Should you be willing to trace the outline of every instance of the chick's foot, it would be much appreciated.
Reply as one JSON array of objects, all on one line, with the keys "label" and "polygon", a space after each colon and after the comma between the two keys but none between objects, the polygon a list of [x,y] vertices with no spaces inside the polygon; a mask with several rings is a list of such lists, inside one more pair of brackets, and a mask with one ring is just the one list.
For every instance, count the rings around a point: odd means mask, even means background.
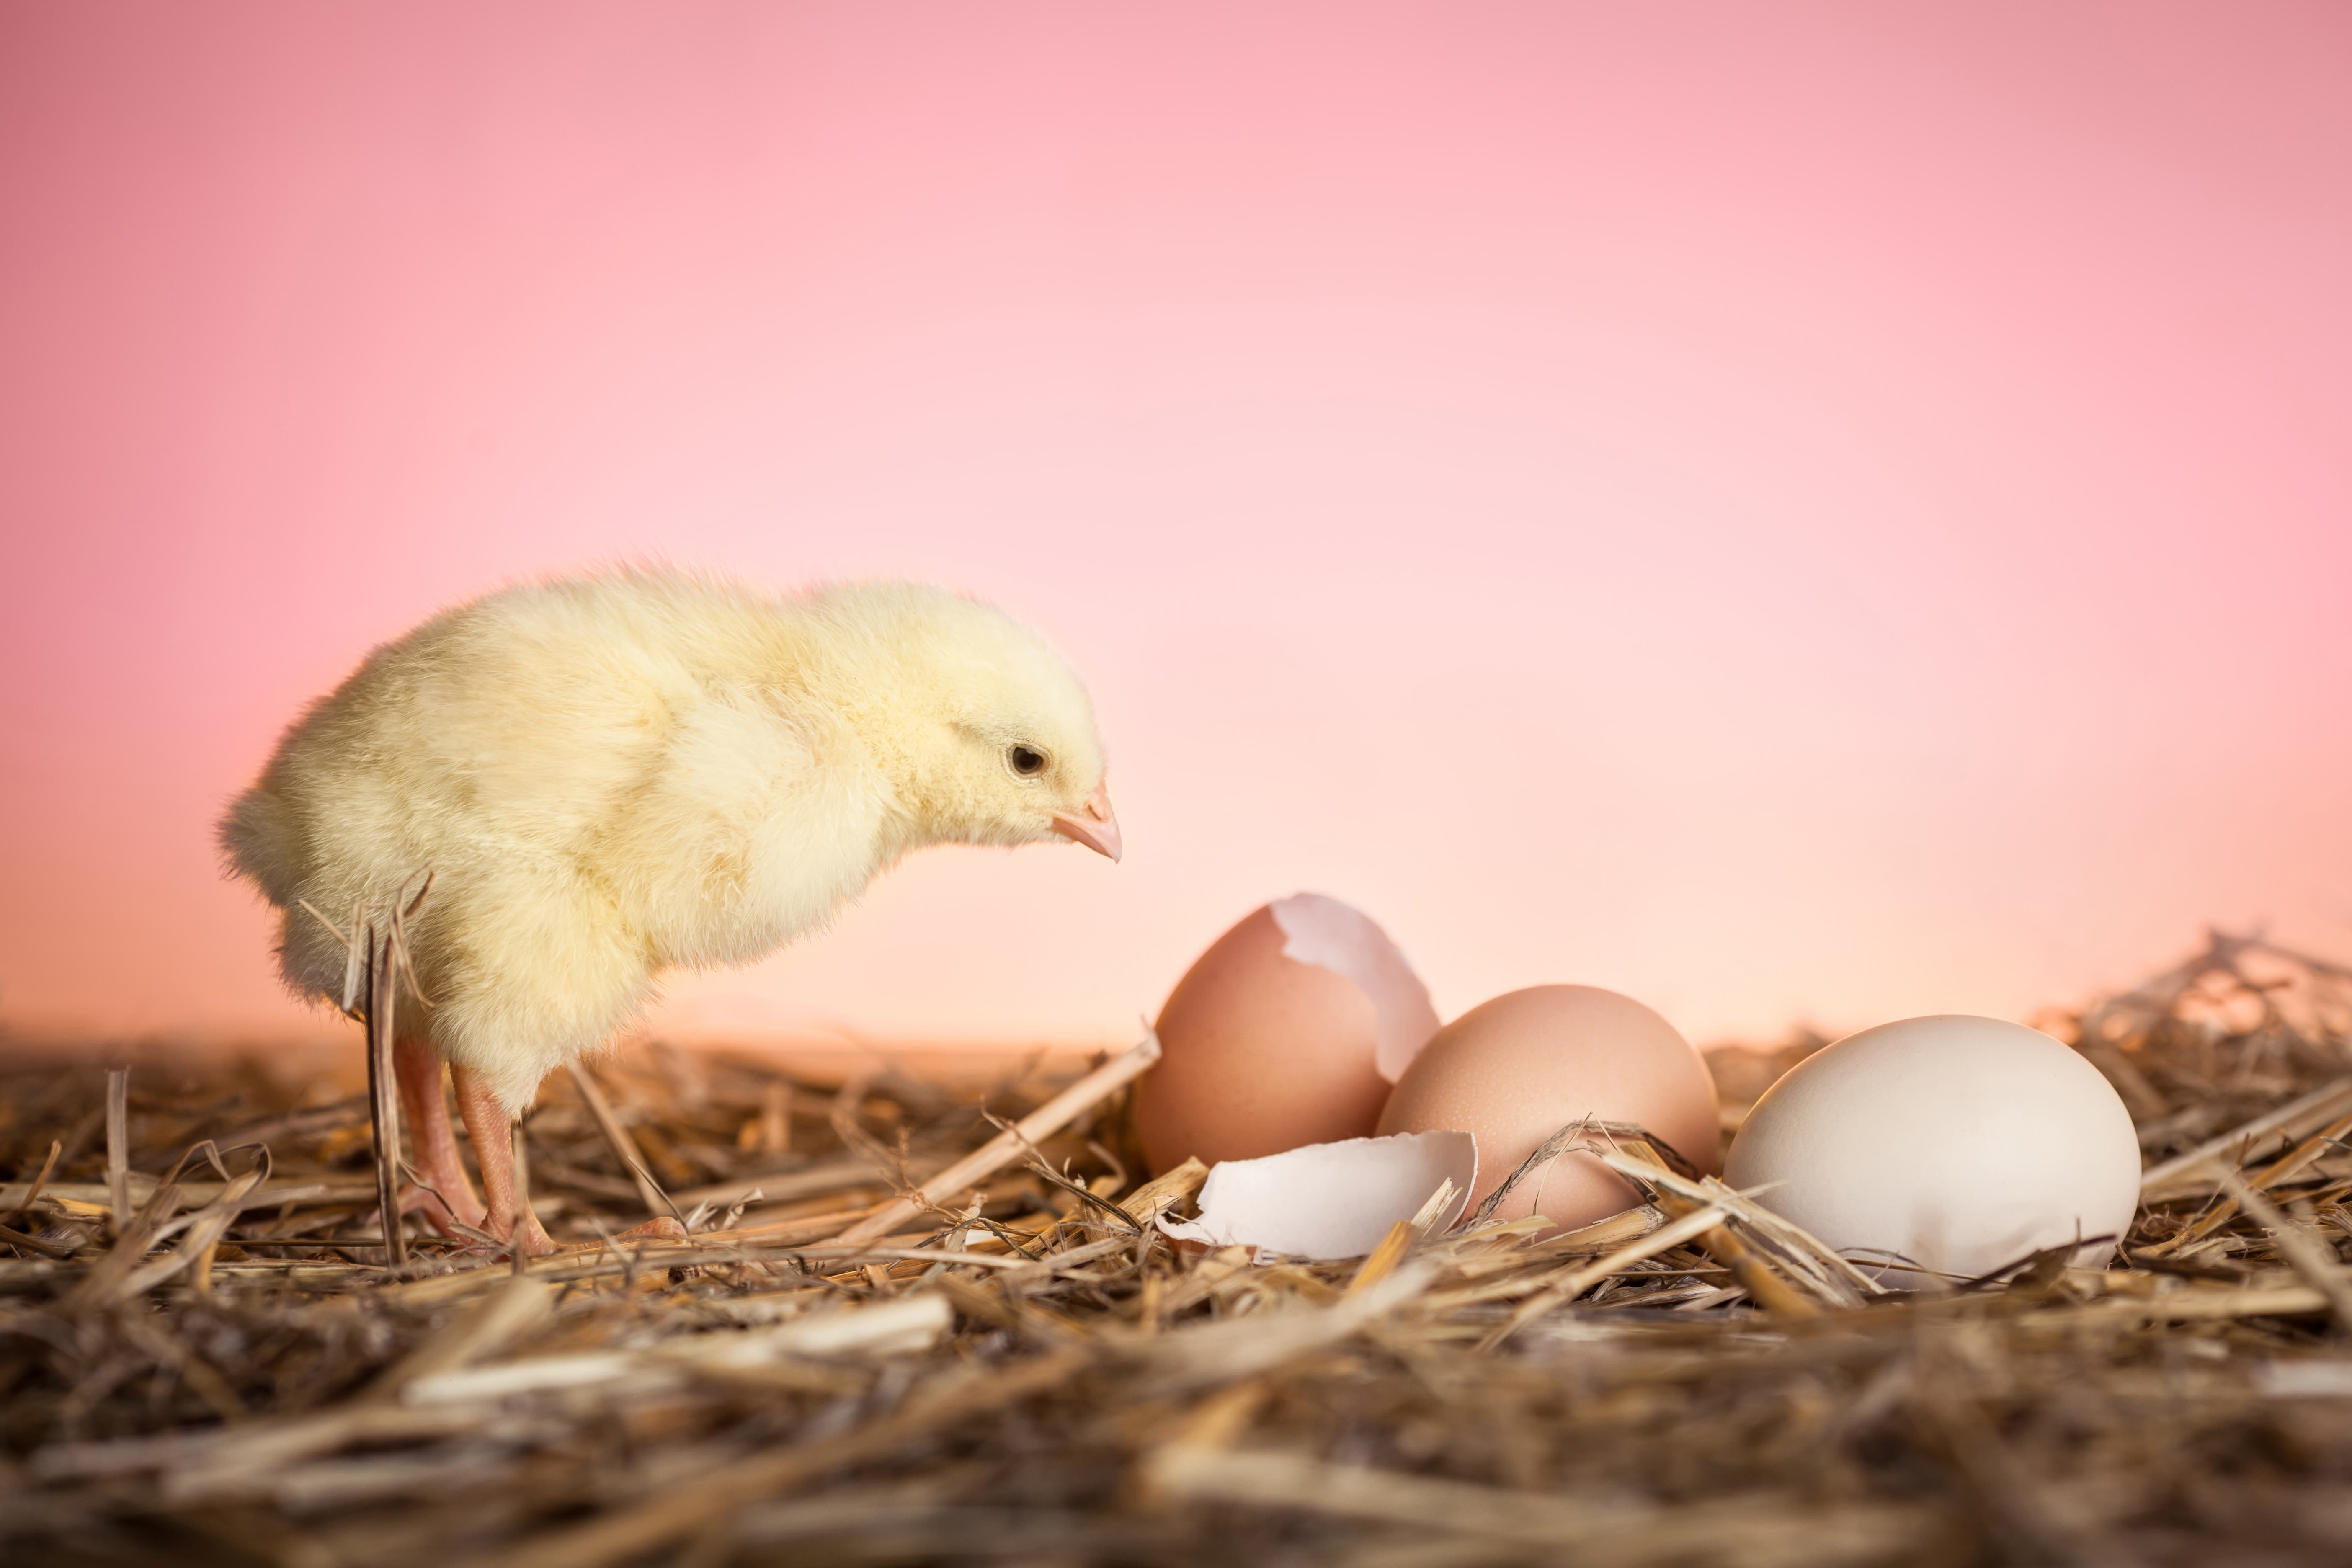
[{"label": "chick's foot", "polygon": [[400,1198],[401,1213],[420,1212],[443,1237],[458,1237],[451,1223],[479,1228],[487,1212],[466,1171],[456,1142],[443,1088],[441,1058],[427,1039],[412,1034],[397,1037],[394,1054],[397,1081],[405,1121],[420,1167],[416,1182]]},{"label": "chick's foot", "polygon": [[[454,1210],[435,1189],[422,1185],[412,1185],[404,1189],[397,1199],[400,1214],[418,1213],[441,1237],[463,1240],[466,1228],[480,1229],[488,1215],[477,1201],[468,1212]],[[472,1195],[469,1191],[463,1195],[469,1199]]]},{"label": "chick's foot", "polygon": [[526,1256],[541,1257],[557,1250],[522,1192],[517,1176],[514,1119],[475,1071],[454,1064],[451,1076],[461,1116],[468,1131],[481,1175],[488,1213],[481,1228],[501,1244],[517,1243]]},{"label": "chick's foot", "polygon": [[533,1211],[524,1206],[518,1212],[499,1213],[495,1207],[488,1213],[481,1229],[502,1244],[516,1247],[527,1257],[543,1257],[557,1251],[559,1247],[547,1234]]}]

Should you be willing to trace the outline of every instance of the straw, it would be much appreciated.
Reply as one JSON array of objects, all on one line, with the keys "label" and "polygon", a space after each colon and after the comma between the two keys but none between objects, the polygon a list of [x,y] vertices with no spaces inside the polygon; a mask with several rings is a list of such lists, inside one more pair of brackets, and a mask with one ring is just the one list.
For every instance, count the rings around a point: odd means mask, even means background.
[{"label": "straw", "polygon": [[[376,1100],[352,1092],[363,1054],[313,1072],[285,1054],[205,1059],[111,1047],[112,1077],[68,1052],[0,1059],[0,1558],[15,1561],[261,1561],[353,1568],[814,1563],[1327,1563],[1375,1568],[1574,1561],[1622,1565],[2329,1562],[2342,1557],[2352,1284],[2352,973],[2250,937],[2220,935],[2141,987],[2042,1021],[2113,1079],[2136,1113],[2148,1169],[2143,1205],[2113,1267],[2070,1268],[2067,1249],[1916,1294],[1890,1291],[1799,1228],[1628,1124],[1578,1122],[1543,1157],[1591,1156],[1634,1184],[1640,1205],[1559,1236],[1539,1218],[1436,1230],[1444,1193],[1364,1258],[1305,1263],[1171,1240],[1157,1223],[1196,1201],[1200,1163],[1150,1175],[1127,1130],[1128,1099],[1157,1045],[1043,1074],[826,1077],[806,1065],[636,1046],[603,1059],[593,1079],[554,1075],[529,1120],[528,1181],[559,1251],[518,1274],[506,1250],[454,1244],[383,1205]],[[618,1238],[649,1206],[638,1172],[684,1208],[743,1209],[686,1239]],[[354,1012],[406,970],[362,929]]]}]

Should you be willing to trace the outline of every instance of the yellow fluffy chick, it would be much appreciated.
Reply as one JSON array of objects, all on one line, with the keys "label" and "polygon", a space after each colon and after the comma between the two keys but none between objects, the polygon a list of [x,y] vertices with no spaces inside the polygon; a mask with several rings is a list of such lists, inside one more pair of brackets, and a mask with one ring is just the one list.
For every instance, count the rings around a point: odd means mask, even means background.
[{"label": "yellow fluffy chick", "polygon": [[[1091,703],[1073,671],[1041,637],[1000,610],[936,587],[899,583],[855,584],[780,599],[694,577],[646,570],[509,588],[440,615],[378,650],[288,731],[257,784],[236,799],[219,828],[229,860],[282,911],[279,959],[289,984],[316,997],[340,997],[347,957],[339,939],[300,904],[336,917],[386,903],[422,869],[435,879],[408,936],[428,1008],[401,996],[398,1061],[429,1189],[410,1200],[440,1225],[459,1217],[504,1239],[519,1220],[537,1251],[544,1236],[510,1197],[505,1129],[550,1070],[609,1038],[647,998],[659,971],[749,962],[824,921],[907,851],[943,841],[1013,846],[1064,837],[1119,858]],[[448,1061],[491,1203],[483,1215],[458,1164],[434,1051]]]}]

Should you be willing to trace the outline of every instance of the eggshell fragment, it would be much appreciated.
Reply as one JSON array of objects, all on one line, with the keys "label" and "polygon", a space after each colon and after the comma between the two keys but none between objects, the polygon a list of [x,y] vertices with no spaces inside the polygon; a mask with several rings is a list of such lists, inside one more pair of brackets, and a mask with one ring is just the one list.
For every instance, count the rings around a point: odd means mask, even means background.
[{"label": "eggshell fragment", "polygon": [[1449,1226],[1462,1213],[1477,1179],[1478,1161],[1475,1141],[1465,1133],[1437,1131],[1308,1145],[1264,1158],[1220,1163],[1211,1169],[1199,1195],[1200,1215],[1193,1221],[1160,1221],[1171,1237],[1213,1245],[1248,1245],[1265,1252],[1313,1258],[1361,1257],[1373,1249],[1398,1222],[1413,1219],[1444,1182],[1451,1181],[1455,1195],[1437,1217],[1432,1232]]},{"label": "eggshell fragment", "polygon": [[[1378,1123],[1382,1134],[1444,1128],[1471,1132],[1477,1143],[1481,1180],[1472,1201],[1481,1203],[1556,1131],[1583,1118],[1637,1124],[1655,1135],[1704,1173],[1715,1170],[1719,1132],[1714,1083],[1699,1053],[1660,1015],[1624,995],[1586,985],[1546,985],[1507,994],[1473,1009],[1441,1030],[1407,1068]],[[1492,1217],[1508,1220],[1540,1213],[1560,1228],[1580,1226],[1622,1211],[1638,1201],[1633,1188],[1588,1153],[1566,1153],[1529,1177],[1505,1198]]]},{"label": "eggshell fragment", "polygon": [[1258,909],[1218,939],[1179,982],[1156,1022],[1163,1058],[1138,1086],[1135,1125],[1149,1165],[1164,1172],[1191,1155],[1209,1163],[1261,1157],[1306,1145],[1370,1136],[1391,1088],[1381,1064],[1402,1066],[1438,1028],[1426,991],[1386,934],[1361,912],[1323,895],[1302,892]]},{"label": "eggshell fragment", "polygon": [[[1809,1057],[1774,1084],[1751,1109],[1727,1157],[1727,1181],[1744,1190],[1763,1185],[1755,1199],[1858,1262],[1905,1259],[1944,1276],[1971,1279],[2069,1240],[2123,1235],[2137,1211],[2141,1165],[2136,1129],[2119,1095],[2093,1064],[2054,1038],[2012,1022],[1965,1016],[1934,1016],[1890,1023],[1850,1036]],[[1882,1284],[1913,1288],[1930,1279],[1910,1268],[1883,1268]],[[2073,1261],[2095,1267],[2113,1252],[2113,1240],[2082,1247]]]},{"label": "eggshell fragment", "polygon": [[1386,933],[1366,915],[1341,901],[1320,894],[1302,891],[1266,906],[1285,936],[1284,955],[1297,962],[1318,966],[1348,978],[1372,1002],[1376,1019],[1375,1068],[1391,1085],[1441,1026],[1425,987]]}]

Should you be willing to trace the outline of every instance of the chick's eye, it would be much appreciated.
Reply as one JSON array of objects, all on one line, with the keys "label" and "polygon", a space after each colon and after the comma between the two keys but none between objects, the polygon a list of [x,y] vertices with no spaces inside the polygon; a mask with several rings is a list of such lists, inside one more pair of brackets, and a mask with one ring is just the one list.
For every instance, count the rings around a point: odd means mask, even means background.
[{"label": "chick's eye", "polygon": [[1047,760],[1045,754],[1025,745],[1016,744],[1009,748],[1006,754],[1008,764],[1015,774],[1024,777],[1035,776],[1045,769]]}]

